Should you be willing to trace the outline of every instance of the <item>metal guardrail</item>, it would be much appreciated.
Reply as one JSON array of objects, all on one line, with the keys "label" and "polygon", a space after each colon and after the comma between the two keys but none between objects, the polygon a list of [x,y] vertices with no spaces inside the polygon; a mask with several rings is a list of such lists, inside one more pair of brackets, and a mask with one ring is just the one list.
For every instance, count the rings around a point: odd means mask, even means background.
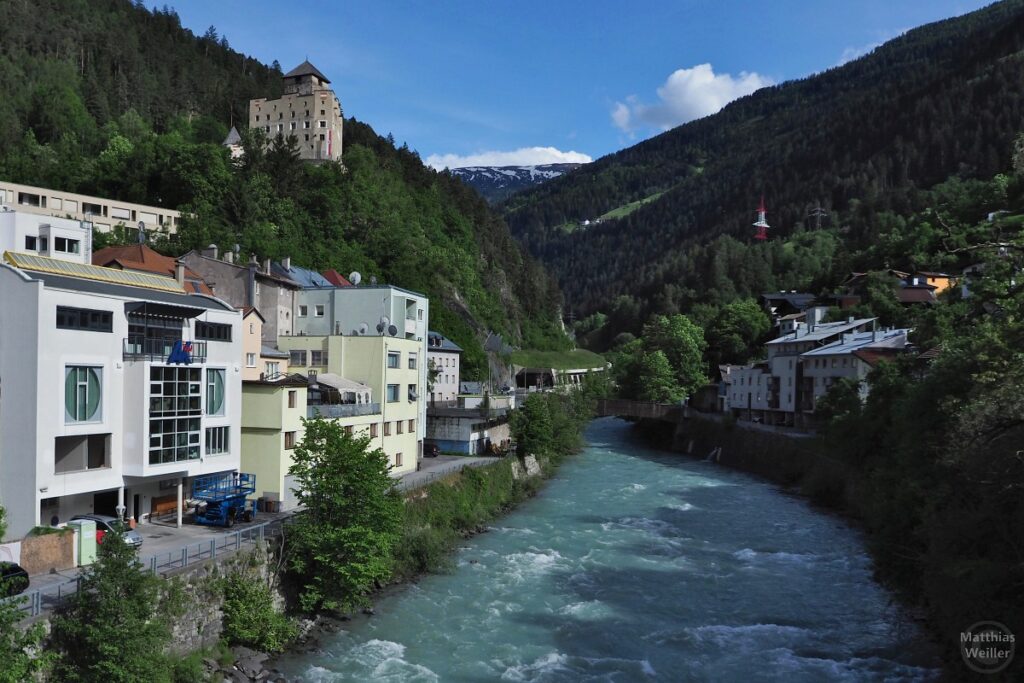
[{"label": "metal guardrail", "polygon": [[[260,546],[266,538],[277,536],[284,518],[278,518],[209,539],[189,544],[173,550],[139,559],[139,565],[154,574],[182,569],[194,564],[238,551],[244,546]],[[35,617],[60,605],[80,589],[81,577],[75,577],[63,582],[0,600],[17,603],[25,618]]]}]

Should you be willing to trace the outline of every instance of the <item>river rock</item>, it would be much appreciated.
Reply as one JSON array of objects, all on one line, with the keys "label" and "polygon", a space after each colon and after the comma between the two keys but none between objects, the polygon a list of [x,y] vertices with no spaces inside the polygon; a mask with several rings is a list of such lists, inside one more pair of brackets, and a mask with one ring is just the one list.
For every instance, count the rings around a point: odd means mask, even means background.
[{"label": "river rock", "polygon": [[534,454],[524,456],[524,465],[528,476],[539,476],[541,473],[541,468]]}]

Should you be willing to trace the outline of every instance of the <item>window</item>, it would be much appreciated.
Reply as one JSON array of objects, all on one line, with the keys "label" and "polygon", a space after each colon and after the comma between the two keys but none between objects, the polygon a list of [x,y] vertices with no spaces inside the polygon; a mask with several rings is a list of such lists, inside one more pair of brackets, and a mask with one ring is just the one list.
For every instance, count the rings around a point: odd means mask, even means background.
[{"label": "window", "polygon": [[408,432],[410,433],[414,433],[415,431],[415,420],[413,419],[409,419],[408,422]]},{"label": "window", "polygon": [[249,334],[251,335],[255,333],[255,327],[254,323],[250,323],[249,328]]},{"label": "window", "polygon": [[321,109],[323,110],[320,110],[320,115],[323,116],[325,115],[325,110]]},{"label": "window", "polygon": [[200,368],[176,367],[152,367],[150,371],[149,442],[149,464],[160,464],[200,459],[201,377]]},{"label": "window", "polygon": [[258,121],[260,120],[260,116],[258,113],[255,117],[255,121],[259,122]]},{"label": "window", "polygon": [[349,425],[344,427],[345,432],[346,434],[351,436],[353,433],[353,426]]},{"label": "window", "polygon": [[206,340],[231,342],[232,336],[231,324],[215,323],[211,323],[203,321],[197,321],[195,327],[195,335],[197,339]]},{"label": "window", "polygon": [[297,390],[288,390],[288,408],[293,409],[297,407]]},{"label": "window", "polygon": [[56,251],[66,253],[78,254],[80,250],[80,241],[76,239],[65,238],[61,237],[55,237],[54,239]]},{"label": "window", "polygon": [[[303,128],[305,129],[309,129],[310,127],[310,121],[307,120],[303,122]],[[308,140],[308,135],[307,138]]]},{"label": "window", "polygon": [[290,362],[292,365],[303,366],[307,366],[306,359],[306,350],[291,350],[290,353]]},{"label": "window", "polygon": [[400,453],[396,453],[395,458],[395,467],[402,467],[402,453],[398,452]]},{"label": "window", "polygon": [[327,126],[327,122],[323,120],[319,121],[319,127],[322,128],[326,128]]},{"label": "window", "polygon": [[404,433],[404,425],[403,421],[399,420],[395,422],[396,428],[396,434],[400,434],[399,435]]},{"label": "window", "polygon": [[295,130],[296,128],[296,124],[295,122],[291,122],[290,125],[290,130]]},{"label": "window", "polygon": [[37,236],[25,236],[25,247],[26,251],[37,251]]},{"label": "window", "polygon": [[407,390],[408,400],[411,402],[416,400],[417,396],[417,385],[413,383],[407,385]]},{"label": "window", "polygon": [[215,427],[207,428],[205,437],[206,447],[206,454],[209,455],[221,454],[229,452],[229,427],[224,426],[220,427]]},{"label": "window", "polygon": [[207,369],[207,386],[206,415],[220,416],[225,414],[225,370],[221,369]]},{"label": "window", "polygon": [[387,367],[391,369],[395,369],[399,367],[400,363],[400,352],[388,352],[387,363]]},{"label": "window", "polygon": [[399,384],[387,384],[387,402],[396,402],[400,399],[398,397],[399,391]]},{"label": "window", "polygon": [[384,426],[383,435],[386,436],[390,436],[391,434],[391,423],[389,422],[384,422]]},{"label": "window", "polygon": [[417,357],[416,353],[410,353],[408,359],[408,369],[417,369]]},{"label": "window", "polygon": [[305,305],[298,305],[298,317],[307,317],[308,313],[308,307]]},{"label": "window", "polygon": [[70,423],[77,422],[99,422],[102,418],[101,412],[102,384],[101,377],[102,369],[97,367],[68,366],[66,370],[65,387],[65,420]]},{"label": "window", "polygon": [[326,367],[328,363],[328,352],[324,351],[312,350],[310,353],[310,366]]},{"label": "window", "polygon": [[418,320],[422,321],[424,317],[424,309],[418,309]]},{"label": "window", "polygon": [[284,437],[284,449],[294,449],[296,445],[296,431],[291,431],[289,432],[285,432]]},{"label": "window", "polygon": [[304,141],[309,141],[309,134],[305,134],[304,137]]},{"label": "window", "polygon": [[314,315],[316,317],[324,317],[325,309],[324,304],[315,304]]},{"label": "window", "polygon": [[246,353],[246,367],[252,368],[256,366],[256,353]]},{"label": "window", "polygon": [[56,328],[61,329],[82,330],[112,333],[112,312],[106,311],[58,306],[56,310]]},{"label": "window", "polygon": [[378,423],[370,423],[370,437],[375,439],[378,435]]},{"label": "window", "polygon": [[320,140],[322,141],[326,140],[326,138],[325,134],[320,134]]},{"label": "window", "polygon": [[280,364],[275,361],[269,361],[265,363],[265,375],[268,377],[277,375],[280,371]]}]

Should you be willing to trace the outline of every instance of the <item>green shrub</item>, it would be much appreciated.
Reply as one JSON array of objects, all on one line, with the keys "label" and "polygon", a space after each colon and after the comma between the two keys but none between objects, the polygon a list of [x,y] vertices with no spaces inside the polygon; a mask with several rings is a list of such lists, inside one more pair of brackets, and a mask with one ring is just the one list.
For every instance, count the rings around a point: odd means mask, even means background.
[{"label": "green shrub", "polygon": [[267,652],[280,652],[297,634],[296,628],[289,619],[274,608],[271,590],[262,580],[248,572],[238,572],[230,575],[224,579],[223,635],[232,645],[243,645]]}]

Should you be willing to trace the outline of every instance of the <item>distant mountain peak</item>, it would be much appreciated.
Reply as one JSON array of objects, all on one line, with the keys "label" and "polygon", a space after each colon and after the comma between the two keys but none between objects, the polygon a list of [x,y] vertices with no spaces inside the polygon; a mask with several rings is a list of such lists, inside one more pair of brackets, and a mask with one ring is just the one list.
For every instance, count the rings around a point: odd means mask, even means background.
[{"label": "distant mountain peak", "polygon": [[496,203],[517,192],[536,186],[565,174],[581,166],[581,163],[554,163],[550,164],[500,166],[470,166],[450,169],[451,174],[479,192],[490,203]]}]

